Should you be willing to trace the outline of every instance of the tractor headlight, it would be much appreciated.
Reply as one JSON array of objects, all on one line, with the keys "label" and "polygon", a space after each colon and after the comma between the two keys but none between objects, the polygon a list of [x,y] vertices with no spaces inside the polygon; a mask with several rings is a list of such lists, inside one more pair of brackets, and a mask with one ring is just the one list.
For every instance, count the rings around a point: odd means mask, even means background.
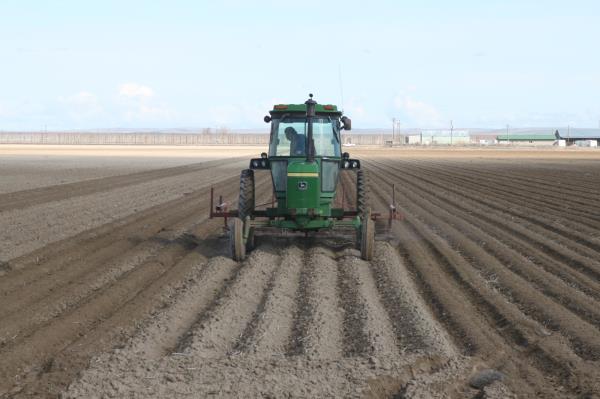
[{"label": "tractor headlight", "polygon": [[269,169],[270,163],[268,159],[269,158],[254,158],[250,160],[249,167],[252,169]]},{"label": "tractor headlight", "polygon": [[343,168],[345,169],[349,169],[350,167],[350,162],[348,161],[344,161],[343,164]]},{"label": "tractor headlight", "polygon": [[352,164],[352,168],[356,168],[358,167],[358,163],[357,161],[353,161]]}]

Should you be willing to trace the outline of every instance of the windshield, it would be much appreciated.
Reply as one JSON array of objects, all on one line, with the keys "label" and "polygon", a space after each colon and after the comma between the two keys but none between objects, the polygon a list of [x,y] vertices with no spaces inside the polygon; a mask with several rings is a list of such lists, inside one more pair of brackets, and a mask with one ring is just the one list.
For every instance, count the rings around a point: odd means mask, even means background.
[{"label": "windshield", "polygon": [[[271,139],[269,150],[269,156],[306,156],[306,152],[308,147],[307,138],[308,125],[305,117],[288,117],[286,118],[273,120]],[[339,131],[336,123],[328,118],[315,118],[313,121],[313,138],[315,149],[315,156],[340,157]]]}]

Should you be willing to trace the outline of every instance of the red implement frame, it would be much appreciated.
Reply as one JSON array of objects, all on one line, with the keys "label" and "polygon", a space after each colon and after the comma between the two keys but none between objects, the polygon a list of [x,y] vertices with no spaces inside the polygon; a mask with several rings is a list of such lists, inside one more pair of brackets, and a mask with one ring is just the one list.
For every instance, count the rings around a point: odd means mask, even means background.
[{"label": "red implement frame", "polygon": [[[210,203],[210,211],[209,215],[211,219],[216,217],[220,217],[224,218],[224,229],[228,230],[228,218],[238,216],[238,210],[229,210],[229,203],[223,200],[223,196],[219,196],[218,204],[215,207],[214,200],[214,188],[211,186]],[[392,188],[392,201],[389,206],[388,227],[391,227],[393,220],[401,220],[403,219],[402,215],[397,212],[395,196],[395,186],[393,183]],[[343,218],[352,218],[358,215],[358,211],[344,211]],[[375,221],[381,217],[381,213],[374,212],[370,214],[373,220]],[[267,216],[265,211],[258,210],[253,213],[257,216]],[[272,196],[271,205],[273,208],[275,203],[275,198]]]},{"label": "red implement frame", "polygon": [[228,211],[229,204],[223,200],[223,196],[219,196],[219,201],[218,205],[214,206],[214,189],[215,188],[211,187],[210,204],[210,219],[217,217],[220,217],[224,218],[224,229],[227,230],[228,228],[228,217],[238,217],[238,210]]}]

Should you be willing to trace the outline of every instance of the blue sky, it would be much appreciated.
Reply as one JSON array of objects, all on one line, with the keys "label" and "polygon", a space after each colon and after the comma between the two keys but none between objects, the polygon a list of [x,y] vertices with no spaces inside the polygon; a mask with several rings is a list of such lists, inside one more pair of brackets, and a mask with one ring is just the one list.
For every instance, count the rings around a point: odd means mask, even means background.
[{"label": "blue sky", "polygon": [[404,127],[446,127],[453,119],[455,127],[556,126],[598,127],[600,121],[600,2],[588,1],[375,1],[219,1],[4,1],[0,2],[0,130],[111,128],[116,127],[197,127],[264,128],[262,117],[275,102],[303,102],[311,91],[319,102],[341,104],[339,72],[342,76],[345,112],[352,117],[355,128],[388,127],[395,116]]}]

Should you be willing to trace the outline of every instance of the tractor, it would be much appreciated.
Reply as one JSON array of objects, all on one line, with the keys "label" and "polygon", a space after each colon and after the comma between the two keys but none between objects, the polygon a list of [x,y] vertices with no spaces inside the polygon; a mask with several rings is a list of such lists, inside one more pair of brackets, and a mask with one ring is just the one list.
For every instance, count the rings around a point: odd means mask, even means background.
[{"label": "tractor", "polygon": [[[307,237],[309,233],[327,230],[350,230],[365,261],[373,258],[375,231],[374,219],[379,215],[372,213],[368,203],[367,183],[359,160],[350,158],[348,153],[342,153],[341,130],[351,130],[351,120],[342,114],[335,105],[318,104],[311,93],[304,104],[276,104],[263,120],[271,126],[268,153],[262,153],[260,158],[250,159],[249,168],[241,171],[238,210],[229,210],[222,197],[213,211],[213,194],[211,190],[211,217],[224,217],[229,236],[232,259],[240,262],[253,247],[257,231],[272,229],[303,233]],[[356,171],[356,209],[334,208],[334,202],[340,171]],[[270,170],[273,188],[271,207],[256,210],[255,171]],[[231,219],[228,225],[227,218]]]}]

